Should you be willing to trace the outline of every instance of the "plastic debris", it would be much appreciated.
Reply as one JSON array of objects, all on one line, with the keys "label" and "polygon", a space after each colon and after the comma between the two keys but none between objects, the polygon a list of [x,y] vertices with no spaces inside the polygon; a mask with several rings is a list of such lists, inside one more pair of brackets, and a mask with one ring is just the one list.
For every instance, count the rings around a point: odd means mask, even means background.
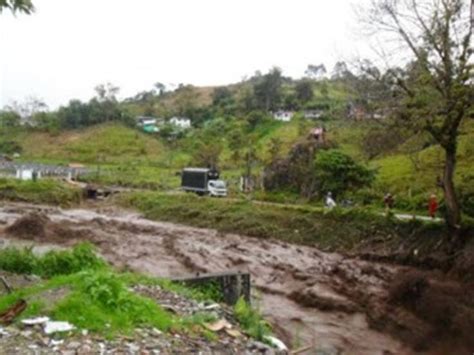
[{"label": "plastic debris", "polygon": [[53,347],[57,347],[58,345],[62,345],[64,342],[64,340],[58,340],[52,339],[50,343],[50,346]]},{"label": "plastic debris", "polygon": [[265,336],[264,338],[275,348],[280,351],[288,351],[288,349],[286,345],[280,340],[279,339],[272,336]]},{"label": "plastic debris", "polygon": [[219,304],[213,303],[215,304],[211,304],[203,307],[203,310],[208,310],[206,311],[219,309],[221,308]]},{"label": "plastic debris", "polygon": [[49,321],[45,323],[44,328],[44,332],[47,334],[51,334],[59,332],[66,332],[74,330],[75,328],[73,325],[67,322],[57,321]]},{"label": "plastic debris", "polygon": [[206,328],[214,332],[218,332],[224,329],[230,329],[232,328],[232,324],[230,324],[226,319],[222,319],[210,324],[205,324]]},{"label": "plastic debris", "polygon": [[235,338],[240,338],[242,335],[243,334],[239,331],[235,329],[230,329],[226,328],[225,331],[227,334]]},{"label": "plastic debris", "polygon": [[0,336],[7,336],[10,334],[2,328],[0,326]]},{"label": "plastic debris", "polygon": [[27,319],[22,320],[22,324],[29,326],[32,326],[46,323],[47,322],[50,320],[49,317],[39,317],[35,318]]}]

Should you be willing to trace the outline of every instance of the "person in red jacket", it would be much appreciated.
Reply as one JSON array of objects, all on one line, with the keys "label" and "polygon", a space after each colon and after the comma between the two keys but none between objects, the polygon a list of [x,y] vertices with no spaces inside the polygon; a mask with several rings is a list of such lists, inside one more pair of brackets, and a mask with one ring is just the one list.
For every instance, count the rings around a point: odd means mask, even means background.
[{"label": "person in red jacket", "polygon": [[430,197],[428,205],[428,208],[429,216],[434,219],[436,215],[436,213],[438,209],[438,203],[437,198],[435,194],[432,194]]}]

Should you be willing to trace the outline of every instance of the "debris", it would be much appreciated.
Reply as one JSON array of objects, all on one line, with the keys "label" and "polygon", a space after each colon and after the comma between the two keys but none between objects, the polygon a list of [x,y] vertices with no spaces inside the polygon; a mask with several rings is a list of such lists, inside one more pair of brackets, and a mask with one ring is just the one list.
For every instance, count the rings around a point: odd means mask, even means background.
[{"label": "debris", "polygon": [[209,311],[210,310],[214,310],[219,309],[222,307],[219,304],[215,303],[213,304],[211,304],[203,307],[203,310]]},{"label": "debris", "polygon": [[235,338],[239,338],[242,337],[242,333],[239,331],[235,329],[230,329],[226,328],[225,331],[227,334]]},{"label": "debris", "polygon": [[75,328],[74,326],[67,322],[57,321],[48,321],[47,323],[46,321],[44,328],[44,332],[47,334],[51,334],[59,332],[66,332],[74,330]]},{"label": "debris", "polygon": [[38,318],[26,319],[22,320],[22,322],[24,325],[31,326],[42,324],[43,324],[49,321],[50,319],[47,317],[36,317]]},{"label": "debris", "polygon": [[55,347],[59,345],[62,345],[64,342],[64,340],[58,340],[52,339],[50,343],[51,348],[52,347]]},{"label": "debris", "polygon": [[297,355],[308,351],[312,349],[314,347],[310,346],[305,346],[307,347],[303,347],[290,352],[291,355]]},{"label": "debris", "polygon": [[27,305],[26,301],[22,299],[2,313],[0,313],[0,324],[4,324],[7,325],[11,323],[14,319],[26,309]]},{"label": "debris", "polygon": [[2,283],[8,294],[12,293],[12,290],[10,286],[7,282],[5,278],[0,276],[0,282]]},{"label": "debris", "polygon": [[7,336],[10,334],[2,328],[0,326],[0,336]]},{"label": "debris", "polygon": [[264,336],[265,340],[267,341],[274,347],[278,350],[281,351],[288,351],[288,349],[286,345],[280,340],[279,339],[272,336]]},{"label": "debris", "polygon": [[214,332],[218,332],[224,329],[230,329],[232,328],[232,324],[230,324],[226,319],[222,319],[210,324],[207,323],[205,324],[206,328]]}]

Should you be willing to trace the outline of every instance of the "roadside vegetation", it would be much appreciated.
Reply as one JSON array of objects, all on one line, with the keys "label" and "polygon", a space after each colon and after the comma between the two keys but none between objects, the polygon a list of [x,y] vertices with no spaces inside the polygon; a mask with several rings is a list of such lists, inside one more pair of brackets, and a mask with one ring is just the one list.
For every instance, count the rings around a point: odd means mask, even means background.
[{"label": "roadside vegetation", "polygon": [[[218,320],[208,312],[187,317],[180,317],[165,310],[155,301],[132,291],[134,285],[155,285],[189,298],[204,301],[222,302],[222,296],[213,284],[197,287],[186,287],[178,283],[173,283],[165,279],[158,279],[137,274],[117,272],[96,254],[92,245],[84,243],[67,250],[50,251],[42,255],[34,254],[31,248],[20,249],[11,247],[0,250],[0,270],[16,274],[33,275],[41,277],[40,281],[26,287],[14,289],[12,293],[0,296],[0,313],[22,300],[27,301],[27,308],[15,321],[38,316],[48,316],[56,320],[66,321],[75,326],[77,333],[85,329],[96,334],[112,338],[118,335],[131,335],[138,327],[151,327],[162,331],[189,332],[203,335],[211,340],[216,336],[203,325]],[[263,321],[258,312],[241,300],[235,306],[235,315],[246,334],[259,340],[264,340],[264,336],[270,334],[270,328]]]},{"label": "roadside vegetation", "polygon": [[122,206],[138,208],[148,218],[156,220],[175,222],[199,227],[216,229],[220,231],[240,234],[265,239],[276,239],[292,243],[315,246],[327,250],[350,251],[363,244],[377,243],[386,240],[394,244],[403,240],[407,235],[432,236],[430,240],[423,238],[420,243],[437,241],[434,235],[441,235],[446,231],[442,225],[434,223],[425,223],[414,221],[400,221],[393,218],[388,218],[374,210],[364,208],[336,209],[329,211],[321,207],[294,205],[277,205],[248,200],[231,200],[204,198],[189,194],[169,194],[146,192],[134,192],[119,198]]},{"label": "roadside vegetation", "polygon": [[12,201],[65,206],[70,206],[79,203],[82,197],[82,191],[76,188],[56,180],[44,179],[35,182],[31,181],[22,181],[10,178],[0,178],[0,199]]}]

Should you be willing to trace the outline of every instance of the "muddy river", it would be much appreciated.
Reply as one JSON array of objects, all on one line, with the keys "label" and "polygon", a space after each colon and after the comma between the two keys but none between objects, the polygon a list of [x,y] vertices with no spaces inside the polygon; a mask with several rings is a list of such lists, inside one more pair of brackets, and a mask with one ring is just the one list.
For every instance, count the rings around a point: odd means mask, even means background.
[{"label": "muddy river", "polygon": [[388,334],[377,331],[377,320],[383,312],[382,307],[391,278],[401,268],[361,260],[334,253],[325,253],[315,248],[298,246],[277,241],[257,239],[233,234],[222,234],[214,230],[193,228],[181,225],[149,221],[134,213],[110,207],[85,209],[62,210],[57,208],[19,204],[0,205],[0,246],[15,243],[32,243],[24,240],[20,241],[5,234],[5,228],[23,215],[38,210],[50,218],[46,233],[42,237],[41,248],[52,246],[69,246],[81,240],[88,240],[97,245],[105,258],[116,266],[162,277],[187,275],[197,272],[245,271],[252,275],[254,302],[273,326],[276,334],[293,349],[312,347],[306,354],[412,354],[410,349]]}]

